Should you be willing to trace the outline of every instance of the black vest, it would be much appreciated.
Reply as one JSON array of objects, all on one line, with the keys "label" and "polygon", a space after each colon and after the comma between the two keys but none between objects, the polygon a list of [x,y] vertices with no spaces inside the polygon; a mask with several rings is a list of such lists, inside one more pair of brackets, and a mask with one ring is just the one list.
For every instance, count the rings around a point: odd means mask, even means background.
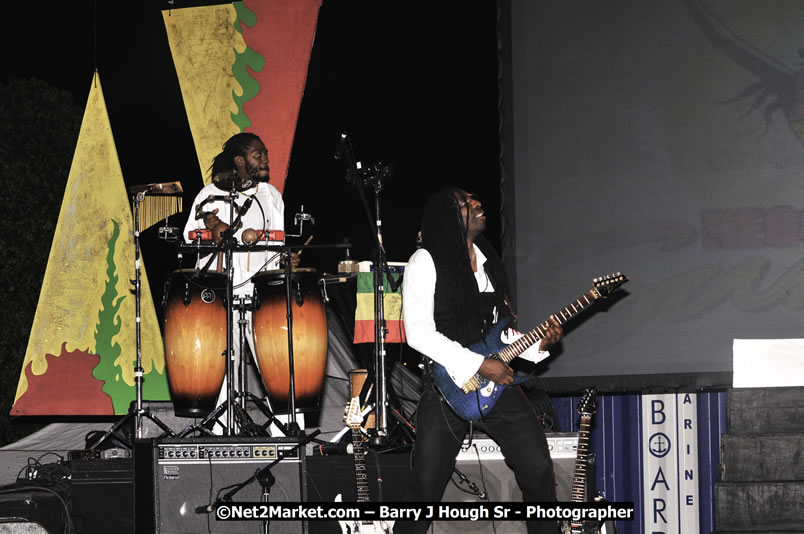
[{"label": "black vest", "polygon": [[494,292],[480,292],[475,283],[472,287],[472,292],[468,295],[451,295],[454,285],[451,281],[455,274],[446,272],[441,266],[436,265],[437,278],[434,299],[434,318],[436,329],[447,337],[458,342],[467,347],[484,338],[488,328],[492,325],[494,307],[497,309],[498,319],[509,315],[510,311],[505,300],[505,276],[501,263],[492,260],[493,251],[481,250],[487,258],[484,268],[494,288]]}]

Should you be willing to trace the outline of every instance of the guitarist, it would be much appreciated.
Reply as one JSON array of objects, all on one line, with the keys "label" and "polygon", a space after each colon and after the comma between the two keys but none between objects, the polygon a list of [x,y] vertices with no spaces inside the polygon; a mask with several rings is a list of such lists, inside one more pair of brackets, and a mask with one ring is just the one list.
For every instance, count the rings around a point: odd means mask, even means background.
[{"label": "guitarist", "polygon": [[[405,328],[408,344],[428,358],[444,366],[458,387],[478,373],[496,383],[506,385],[514,383],[513,371],[503,362],[486,358],[465,348],[482,339],[488,327],[511,313],[506,295],[507,281],[501,259],[482,235],[486,227],[486,215],[479,200],[458,187],[447,187],[436,192],[426,203],[421,226],[422,247],[413,254],[406,268],[403,296]],[[553,467],[544,433],[535,412],[518,386],[505,388],[498,402],[477,426],[496,441],[513,471],[526,502],[555,501]],[[413,473],[404,498],[411,502],[439,502],[452,473],[457,455],[470,424],[454,413],[430,379],[427,364],[425,370],[425,386],[417,412],[417,429],[413,457]],[[538,346],[520,356],[535,362],[548,356],[547,349],[561,338],[562,329],[553,316],[548,331]],[[398,522],[394,533],[426,532],[430,521]],[[528,533],[557,533],[557,524],[552,522],[528,522]]]}]

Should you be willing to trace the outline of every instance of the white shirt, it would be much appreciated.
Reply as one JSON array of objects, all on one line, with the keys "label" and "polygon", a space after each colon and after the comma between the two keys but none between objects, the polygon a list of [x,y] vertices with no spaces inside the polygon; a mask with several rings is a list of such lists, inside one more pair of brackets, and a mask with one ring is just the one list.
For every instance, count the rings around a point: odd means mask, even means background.
[{"label": "white shirt", "polygon": [[[434,317],[434,298],[437,275],[432,257],[426,249],[418,249],[411,257],[406,267],[403,288],[403,311],[405,332],[408,344],[416,350],[443,366],[458,387],[474,376],[482,363],[484,356],[473,352],[459,343],[446,337],[436,329]],[[493,292],[494,288],[484,268],[486,258],[477,246],[473,245],[477,260],[477,271],[474,273],[480,292]],[[536,343],[518,357],[537,363],[550,355],[548,351],[539,351]],[[511,343],[523,335],[509,328],[502,337],[503,342]],[[495,323],[497,319],[497,309],[494,313]]]},{"label": "white shirt", "polygon": [[[249,209],[242,217],[242,225],[234,235],[238,243],[242,244],[242,234],[245,229],[264,230],[284,230],[284,203],[280,192],[272,185],[260,181],[257,186],[237,195],[234,202],[238,206],[243,206],[248,197],[255,198]],[[252,293],[252,284],[246,283],[257,271],[279,269],[279,255],[274,251],[250,251],[248,252],[235,252],[233,259],[233,281],[236,288],[235,293],[240,295]],[[184,239],[189,242],[188,236],[191,230],[206,229],[203,219],[196,219],[196,207],[204,202],[201,211],[208,212],[218,208],[217,217],[228,225],[235,219],[230,212],[230,204],[222,198],[206,201],[210,197],[225,197],[228,193],[211,184],[202,189],[195,198],[184,231]],[[209,259],[208,255],[198,256],[197,268],[203,267]],[[259,242],[260,244],[275,245],[283,245],[282,241]],[[217,266],[217,257],[210,266],[210,270],[215,270]]]}]

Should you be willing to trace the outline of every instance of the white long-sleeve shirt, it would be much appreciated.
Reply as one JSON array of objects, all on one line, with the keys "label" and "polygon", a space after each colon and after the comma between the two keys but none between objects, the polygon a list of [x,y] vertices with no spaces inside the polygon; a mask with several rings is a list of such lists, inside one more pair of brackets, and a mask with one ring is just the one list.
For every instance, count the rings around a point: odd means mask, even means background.
[{"label": "white long-sleeve shirt", "polygon": [[[485,356],[473,352],[459,343],[450,339],[436,329],[434,317],[434,300],[437,275],[432,257],[426,249],[418,249],[411,257],[406,267],[403,288],[403,311],[405,331],[408,344],[416,350],[443,366],[459,388],[476,374]],[[477,246],[473,245],[477,260],[477,271],[474,273],[480,292],[494,292],[494,287],[485,270],[486,258]],[[550,352],[538,350],[538,343],[522,353],[519,357],[537,363],[548,357]],[[510,343],[521,337],[521,333],[509,329],[503,334],[502,341]],[[494,317],[495,323],[498,317],[495,309]]]},{"label": "white long-sleeve shirt", "polygon": [[[242,226],[233,234],[238,242],[242,242],[242,234],[245,229],[264,230],[284,230],[284,203],[280,192],[272,184],[261,182],[239,195],[235,201],[241,207],[249,196],[255,199],[248,211],[242,217]],[[257,271],[279,269],[279,256],[273,251],[252,251],[250,252],[236,252],[233,257],[234,272],[233,279],[236,289],[236,294],[247,294],[251,292],[251,283],[246,283]],[[193,230],[206,228],[203,219],[196,219],[196,207],[203,203],[202,212],[209,212],[216,208],[220,211],[216,214],[220,220],[229,224],[237,217],[230,212],[230,203],[219,199],[207,201],[210,196],[221,197],[227,194],[212,183],[203,188],[195,198],[184,230],[184,239],[188,241],[188,234]],[[203,267],[210,256],[199,256],[197,267]],[[267,245],[282,245],[283,241],[270,241]],[[217,268],[217,259],[211,264],[211,271]]]}]

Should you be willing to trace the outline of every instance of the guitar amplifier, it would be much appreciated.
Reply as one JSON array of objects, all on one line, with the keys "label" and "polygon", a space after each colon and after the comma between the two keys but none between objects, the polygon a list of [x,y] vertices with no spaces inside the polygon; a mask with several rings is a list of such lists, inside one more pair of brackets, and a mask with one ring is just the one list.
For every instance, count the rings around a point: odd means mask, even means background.
[{"label": "guitar amplifier", "polygon": [[[456,468],[477,485],[483,487],[487,494],[488,501],[499,502],[522,502],[522,495],[513,473],[506,464],[498,445],[490,438],[483,434],[476,434],[470,447],[461,450],[457,458]],[[578,443],[578,432],[545,433],[554,467],[557,501],[569,501]],[[461,534],[494,532],[515,534],[527,531],[524,522],[508,521],[491,523],[491,521],[439,521],[433,523],[433,532],[445,534]],[[463,491],[450,481],[442,497],[442,502],[481,502],[478,497],[465,492],[466,487],[462,485]]]},{"label": "guitar amplifier", "polygon": [[[214,514],[204,509],[236,486],[247,481],[259,471],[270,466],[270,472],[275,481],[269,489],[268,502],[304,502],[306,498],[305,463],[304,448],[297,448],[298,440],[290,438],[201,437],[197,438],[168,438],[142,443],[137,450],[137,531],[165,534],[196,534],[200,532],[233,533],[255,533],[266,532],[263,521],[217,521]],[[256,479],[231,496],[231,502],[266,502],[262,486]],[[272,520],[268,526],[271,532],[304,533],[306,529],[304,522]],[[274,463],[280,456],[286,455],[281,461]],[[140,525],[143,519],[149,522]]]}]

